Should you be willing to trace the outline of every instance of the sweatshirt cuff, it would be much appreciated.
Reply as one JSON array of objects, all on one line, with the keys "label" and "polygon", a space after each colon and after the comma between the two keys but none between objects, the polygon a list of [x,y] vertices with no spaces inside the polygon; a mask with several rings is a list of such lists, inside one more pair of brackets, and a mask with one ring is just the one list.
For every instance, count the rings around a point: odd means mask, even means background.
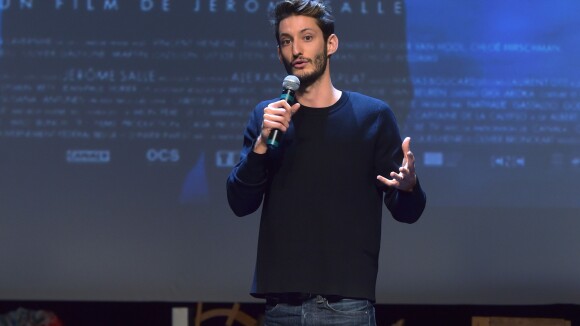
[{"label": "sweatshirt cuff", "polygon": [[262,154],[258,154],[252,151],[250,151],[246,157],[245,162],[241,165],[240,165],[236,174],[239,181],[245,184],[250,185],[256,185],[261,184],[266,181],[267,173],[267,168],[266,170],[268,154],[266,153]]}]

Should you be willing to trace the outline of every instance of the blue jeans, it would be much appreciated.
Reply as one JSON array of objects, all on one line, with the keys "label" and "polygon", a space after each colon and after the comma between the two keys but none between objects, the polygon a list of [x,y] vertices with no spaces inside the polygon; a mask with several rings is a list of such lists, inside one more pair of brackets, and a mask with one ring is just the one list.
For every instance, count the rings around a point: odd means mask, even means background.
[{"label": "blue jeans", "polygon": [[295,304],[279,303],[274,305],[266,303],[264,326],[322,326],[326,325],[333,326],[376,326],[375,315],[375,309],[372,303],[367,300],[344,299],[337,301],[329,301],[320,295],[302,302],[302,304]]}]

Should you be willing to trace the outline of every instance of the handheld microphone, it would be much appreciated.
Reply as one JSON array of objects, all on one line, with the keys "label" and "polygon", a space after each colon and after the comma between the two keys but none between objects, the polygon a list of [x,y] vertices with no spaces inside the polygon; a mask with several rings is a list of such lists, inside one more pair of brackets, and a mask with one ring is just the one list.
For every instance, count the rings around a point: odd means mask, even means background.
[{"label": "handheld microphone", "polygon": [[[300,83],[299,78],[293,75],[289,75],[283,79],[282,87],[283,85],[283,90],[279,98],[287,101],[286,102],[292,106],[297,102],[295,98],[295,91],[299,90]],[[270,148],[277,148],[279,145],[283,135],[282,131],[278,129],[273,129],[270,133],[266,142],[267,146]]]}]

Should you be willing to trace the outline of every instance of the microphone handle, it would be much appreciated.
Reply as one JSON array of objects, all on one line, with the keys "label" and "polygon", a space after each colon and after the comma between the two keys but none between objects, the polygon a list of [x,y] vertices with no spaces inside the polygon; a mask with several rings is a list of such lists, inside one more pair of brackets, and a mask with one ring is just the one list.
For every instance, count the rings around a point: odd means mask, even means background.
[{"label": "microphone handle", "polygon": [[[278,129],[273,129],[270,133],[266,142],[267,146],[271,149],[278,148],[282,139],[283,135],[282,131]],[[286,100],[290,105],[294,105],[296,102],[294,94],[296,93],[290,89],[284,89],[281,95],[280,94],[280,99]]]}]

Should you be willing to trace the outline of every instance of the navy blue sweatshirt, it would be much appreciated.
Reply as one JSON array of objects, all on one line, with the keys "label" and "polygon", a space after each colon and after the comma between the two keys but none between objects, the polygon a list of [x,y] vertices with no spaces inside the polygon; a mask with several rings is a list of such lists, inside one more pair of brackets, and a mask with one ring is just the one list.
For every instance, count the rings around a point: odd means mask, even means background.
[{"label": "navy blue sweatshirt", "polygon": [[257,297],[263,297],[268,294],[298,292],[366,299],[374,301],[380,244],[382,209],[384,203],[395,220],[407,223],[414,223],[424,211],[426,197],[418,182],[411,193],[387,187],[375,179],[378,174],[388,177],[391,171],[397,172],[403,159],[402,142],[393,112],[384,102],[355,92],[343,92],[338,102],[327,108],[311,108],[303,106],[296,112],[279,148],[260,155],[251,150],[260,133],[264,107],[276,100],[265,101],[257,105],[251,116],[245,133],[241,158],[227,180],[227,194],[230,207],[236,215],[243,216],[252,213],[262,206],[256,268],[251,294]]}]

